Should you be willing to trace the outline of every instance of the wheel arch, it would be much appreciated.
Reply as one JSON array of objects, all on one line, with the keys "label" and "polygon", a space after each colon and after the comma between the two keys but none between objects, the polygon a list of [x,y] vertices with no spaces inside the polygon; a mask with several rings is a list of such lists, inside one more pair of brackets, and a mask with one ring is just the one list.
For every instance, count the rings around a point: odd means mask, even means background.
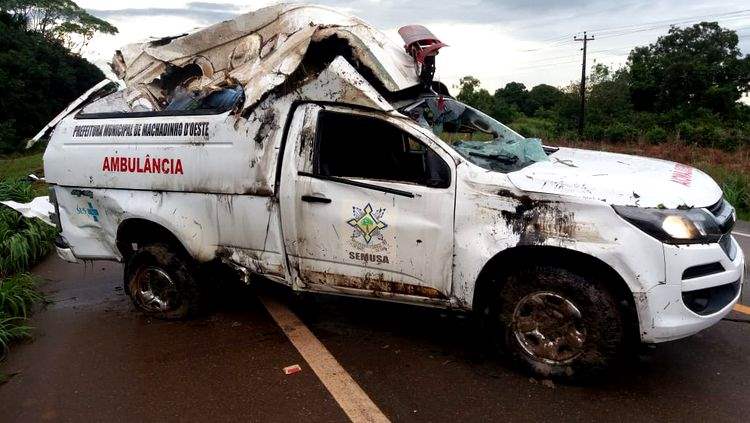
[{"label": "wheel arch", "polygon": [[133,217],[124,220],[118,225],[116,236],[116,246],[126,263],[128,259],[135,251],[131,244],[145,244],[159,242],[163,242],[184,252],[189,254],[189,251],[174,232],[161,224],[148,219]]},{"label": "wheel arch", "polygon": [[597,257],[578,251],[561,247],[549,246],[517,246],[498,253],[487,262],[477,277],[473,300],[473,309],[482,312],[487,305],[482,302],[489,297],[488,293],[489,289],[504,284],[504,276],[512,270],[528,265],[537,265],[542,263],[563,268],[574,272],[584,277],[590,276],[595,277],[605,283],[618,302],[622,303],[626,312],[626,320],[630,326],[629,331],[637,337],[639,322],[634,298],[631,290],[628,285],[615,269]]}]

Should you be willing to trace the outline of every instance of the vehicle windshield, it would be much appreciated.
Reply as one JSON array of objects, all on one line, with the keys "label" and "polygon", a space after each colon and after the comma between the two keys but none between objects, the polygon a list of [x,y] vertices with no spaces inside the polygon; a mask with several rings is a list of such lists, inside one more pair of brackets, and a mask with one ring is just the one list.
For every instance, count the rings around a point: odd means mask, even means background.
[{"label": "vehicle windshield", "polygon": [[401,112],[410,117],[422,126],[431,129],[437,136],[450,145],[467,160],[486,169],[502,172],[513,172],[536,162],[549,160],[540,139],[525,138],[487,115],[454,99],[435,96],[423,98],[411,105],[401,109]]}]

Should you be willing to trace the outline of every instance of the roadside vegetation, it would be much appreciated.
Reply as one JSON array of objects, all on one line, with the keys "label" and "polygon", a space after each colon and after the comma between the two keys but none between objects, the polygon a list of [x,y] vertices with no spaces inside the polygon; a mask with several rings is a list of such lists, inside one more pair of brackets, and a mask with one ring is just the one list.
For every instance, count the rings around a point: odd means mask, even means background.
[{"label": "roadside vegetation", "polygon": [[[26,323],[35,303],[44,301],[44,297],[37,289],[38,278],[29,273],[29,269],[51,251],[56,230],[37,219],[27,219],[8,207],[0,205],[0,363],[4,360],[12,343],[30,337],[32,328]],[[26,156],[15,155],[0,158],[0,201],[8,201],[27,202],[40,195],[45,195],[46,187],[44,183],[30,183],[24,177],[31,173],[42,175],[42,152],[37,152]],[[7,380],[7,376],[0,372],[0,384]]]},{"label": "roadside vegetation", "polygon": [[[27,272],[31,267],[51,251],[56,230],[48,225],[36,219],[23,218],[20,214],[9,208],[0,205],[0,362],[6,356],[11,342],[28,337],[31,328],[25,323],[34,304],[42,300],[43,296],[36,288],[37,278]],[[34,198],[34,189],[31,184],[23,180],[9,178],[0,181],[0,201],[10,200],[22,202],[27,202]]]},{"label": "roadside vegetation", "polygon": [[686,28],[673,27],[653,44],[634,48],[630,53],[626,65],[619,69],[612,69],[602,64],[594,64],[586,84],[586,117],[584,131],[579,135],[580,84],[574,83],[560,89],[543,83],[528,90],[523,83],[511,82],[493,93],[481,88],[481,82],[470,75],[460,80],[458,99],[483,111],[527,137],[541,138],[547,144],[583,147],[655,157],[690,164],[708,173],[720,183],[728,200],[736,207],[741,218],[750,220],[750,106],[740,100],[750,92],[750,55],[742,55],[738,46],[739,37],[735,31],[722,28],[715,22],[703,22]]},{"label": "roadside vegetation", "polygon": [[96,32],[116,33],[117,29],[105,22],[89,14],[70,0],[0,0],[0,90],[3,94],[0,98],[0,155],[22,150],[26,139],[31,137],[72,101],[106,77],[96,66],[80,56],[80,51]]},{"label": "roadside vegetation", "polygon": [[[117,29],[105,21],[91,15],[71,0],[0,0],[0,91],[4,92],[0,100],[0,155],[0,194],[0,201],[29,202],[36,196],[46,195],[46,185],[40,182],[29,183],[25,178],[30,172],[42,176],[42,145],[30,151],[24,150],[25,142],[72,101],[104,78],[104,74],[94,65],[83,58],[80,53],[96,33],[115,34]],[[28,270],[51,251],[56,229],[36,219],[28,219],[4,206],[0,206],[0,362],[4,359],[12,342],[28,337],[31,330],[26,321],[35,303],[43,300],[43,296],[36,288],[37,280]],[[5,380],[0,372],[0,384]]]}]

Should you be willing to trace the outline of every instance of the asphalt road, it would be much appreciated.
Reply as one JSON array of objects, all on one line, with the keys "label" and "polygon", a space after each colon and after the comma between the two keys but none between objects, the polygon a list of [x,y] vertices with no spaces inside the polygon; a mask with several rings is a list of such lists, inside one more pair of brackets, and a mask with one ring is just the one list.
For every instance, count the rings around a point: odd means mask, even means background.
[{"label": "asphalt road", "polygon": [[[133,309],[121,288],[122,266],[112,263],[72,265],[51,257],[34,270],[46,280],[43,288],[54,302],[34,315],[35,341],[16,346],[0,370],[14,376],[0,388],[0,422],[52,420],[79,421],[230,420],[263,421],[348,421],[344,412],[259,301],[254,290],[241,290],[209,317],[187,322],[165,322],[146,319]],[[750,412],[750,316],[734,312],[730,317],[748,322],[724,321],[696,336],[646,349],[638,358],[599,383],[582,386],[561,385],[529,378],[504,361],[489,354],[473,321],[461,315],[424,308],[323,296],[296,297],[262,284],[254,289],[291,308],[390,421],[469,421],[488,420],[537,421],[545,419],[655,421],[697,420],[744,421]],[[300,363],[302,372],[285,376],[282,367]],[[750,237],[737,236],[745,251],[750,253]],[[736,230],[750,235],[750,225],[739,224]],[[742,302],[750,304],[747,291]]]}]

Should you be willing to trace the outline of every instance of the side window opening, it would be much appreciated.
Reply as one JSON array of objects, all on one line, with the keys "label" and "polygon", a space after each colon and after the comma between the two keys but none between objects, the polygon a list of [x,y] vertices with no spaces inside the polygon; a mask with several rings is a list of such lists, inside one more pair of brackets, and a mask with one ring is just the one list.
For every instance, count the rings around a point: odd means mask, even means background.
[{"label": "side window opening", "polygon": [[322,111],[319,115],[316,150],[315,173],[326,176],[348,177],[387,181],[410,183],[437,188],[446,188],[450,186],[450,169],[443,159],[431,149],[404,131],[380,119],[343,113]]},{"label": "side window opening", "polygon": [[128,98],[128,89],[122,90],[101,98],[84,107],[79,114],[78,118],[99,117],[137,117],[183,115],[216,114],[223,113],[241,105],[244,100],[244,89],[239,85],[220,87],[209,90],[193,90],[183,87],[178,87],[173,90],[163,110],[154,110],[151,102],[145,101],[142,97]]},{"label": "side window opening", "polygon": [[202,91],[193,91],[182,88],[176,89],[169,103],[164,110],[171,111],[188,111],[197,110],[216,111],[218,110],[225,111],[229,110],[236,105],[243,94],[242,87],[238,85],[233,87],[220,88],[207,93]]}]

